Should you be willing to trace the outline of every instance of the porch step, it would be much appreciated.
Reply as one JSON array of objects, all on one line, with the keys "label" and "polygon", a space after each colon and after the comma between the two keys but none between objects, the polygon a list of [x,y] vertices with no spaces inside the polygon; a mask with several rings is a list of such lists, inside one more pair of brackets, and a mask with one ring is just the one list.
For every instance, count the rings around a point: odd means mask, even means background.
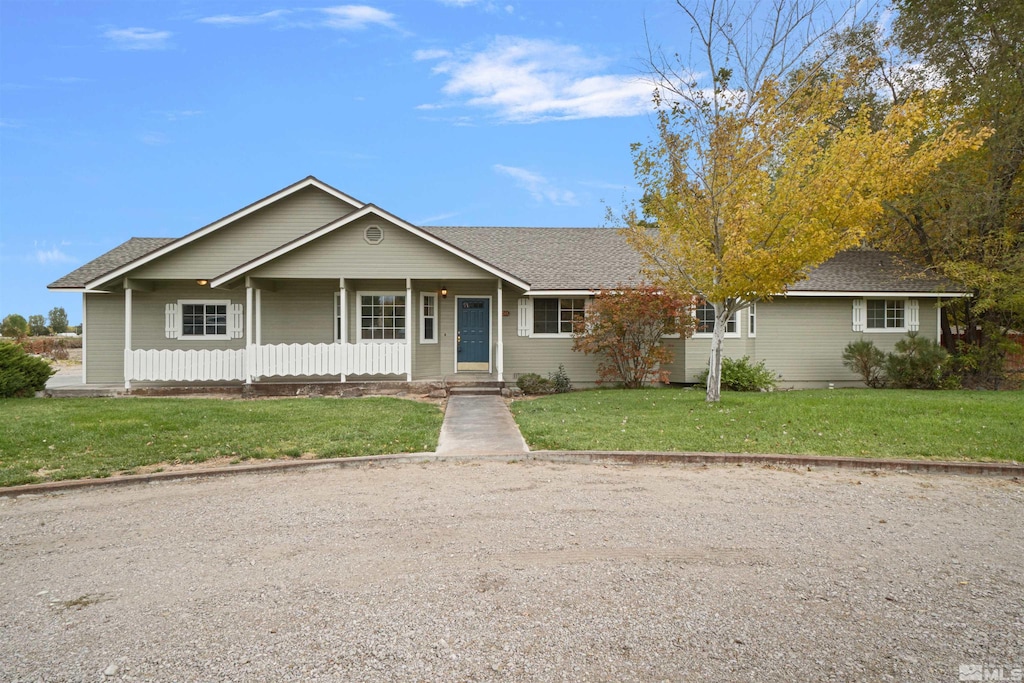
[{"label": "porch step", "polygon": [[450,388],[449,392],[449,396],[468,396],[501,395],[501,388],[493,385],[480,385],[474,386],[455,386]]}]

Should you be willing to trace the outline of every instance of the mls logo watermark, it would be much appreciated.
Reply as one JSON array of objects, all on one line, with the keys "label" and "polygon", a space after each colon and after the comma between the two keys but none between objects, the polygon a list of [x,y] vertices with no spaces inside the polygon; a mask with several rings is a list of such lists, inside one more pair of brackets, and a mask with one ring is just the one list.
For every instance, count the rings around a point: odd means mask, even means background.
[{"label": "mls logo watermark", "polygon": [[959,681],[1015,681],[1019,682],[1024,681],[1024,665],[1011,666],[984,664],[959,664]]}]

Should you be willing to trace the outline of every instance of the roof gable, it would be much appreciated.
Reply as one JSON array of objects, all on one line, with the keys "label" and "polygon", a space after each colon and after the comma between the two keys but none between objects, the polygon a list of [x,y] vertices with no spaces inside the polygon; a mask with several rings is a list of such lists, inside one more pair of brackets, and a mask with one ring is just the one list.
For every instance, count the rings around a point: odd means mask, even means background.
[{"label": "roof gable", "polygon": [[139,267],[143,266],[253,214],[258,211],[308,188],[315,188],[347,204],[355,209],[363,207],[363,203],[312,176],[308,176],[304,179],[242,208],[189,234],[165,244],[129,262],[121,265],[86,282],[84,286],[88,289],[96,288],[110,281],[118,278]]},{"label": "roof gable", "polygon": [[529,289],[529,284],[510,272],[497,267],[473,254],[441,239],[431,233],[409,223],[372,204],[367,204],[360,209],[325,225],[241,265],[211,279],[210,285],[218,288],[282,257],[306,246],[356,222],[368,217],[376,217],[445,251],[497,277],[501,278],[522,289]]}]

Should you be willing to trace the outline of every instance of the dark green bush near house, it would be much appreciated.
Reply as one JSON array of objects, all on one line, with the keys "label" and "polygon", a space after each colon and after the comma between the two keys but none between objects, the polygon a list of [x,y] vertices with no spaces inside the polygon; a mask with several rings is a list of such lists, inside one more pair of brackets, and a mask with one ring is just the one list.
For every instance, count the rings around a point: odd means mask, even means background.
[{"label": "dark green bush near house", "polygon": [[28,355],[19,345],[8,343],[0,343],[0,398],[24,397],[33,395],[44,388],[47,380],[54,372],[47,362],[40,358]]},{"label": "dark green bush near house", "polygon": [[[773,390],[777,385],[778,377],[775,373],[766,367],[763,360],[753,364],[747,355],[740,359],[722,358],[721,390],[746,392],[769,391]],[[709,371],[705,370],[699,377],[699,382],[706,384]]]},{"label": "dark green bush near house", "polygon": [[535,373],[527,373],[522,375],[517,379],[516,384],[525,394],[530,395],[549,394],[554,392],[554,384],[551,379],[544,378]]},{"label": "dark green bush near house", "polygon": [[852,371],[860,375],[866,385],[872,388],[880,388],[885,386],[886,378],[884,368],[887,356],[869,340],[862,339],[849,343],[846,347],[842,356],[844,365]]},{"label": "dark green bush near house", "polygon": [[909,332],[906,337],[895,344],[894,352],[886,355],[885,366],[885,374],[890,384],[895,388],[912,389],[950,389],[959,387],[959,379],[948,372],[949,354],[934,340],[921,337],[915,332]]},{"label": "dark green bush near house", "polygon": [[548,378],[552,384],[552,389],[553,393],[566,393],[572,390],[572,385],[563,364],[560,364],[557,371],[553,373],[550,373]]}]

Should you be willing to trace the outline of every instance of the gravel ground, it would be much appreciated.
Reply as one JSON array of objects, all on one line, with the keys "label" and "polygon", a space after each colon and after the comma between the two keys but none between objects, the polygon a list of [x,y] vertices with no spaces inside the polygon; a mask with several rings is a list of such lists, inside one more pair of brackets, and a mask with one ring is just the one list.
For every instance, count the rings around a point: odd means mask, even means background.
[{"label": "gravel ground", "polygon": [[1024,667],[1024,485],[992,478],[756,468],[625,466],[487,462],[316,470],[176,482],[0,500],[0,681],[831,681],[958,681],[961,665]]}]

